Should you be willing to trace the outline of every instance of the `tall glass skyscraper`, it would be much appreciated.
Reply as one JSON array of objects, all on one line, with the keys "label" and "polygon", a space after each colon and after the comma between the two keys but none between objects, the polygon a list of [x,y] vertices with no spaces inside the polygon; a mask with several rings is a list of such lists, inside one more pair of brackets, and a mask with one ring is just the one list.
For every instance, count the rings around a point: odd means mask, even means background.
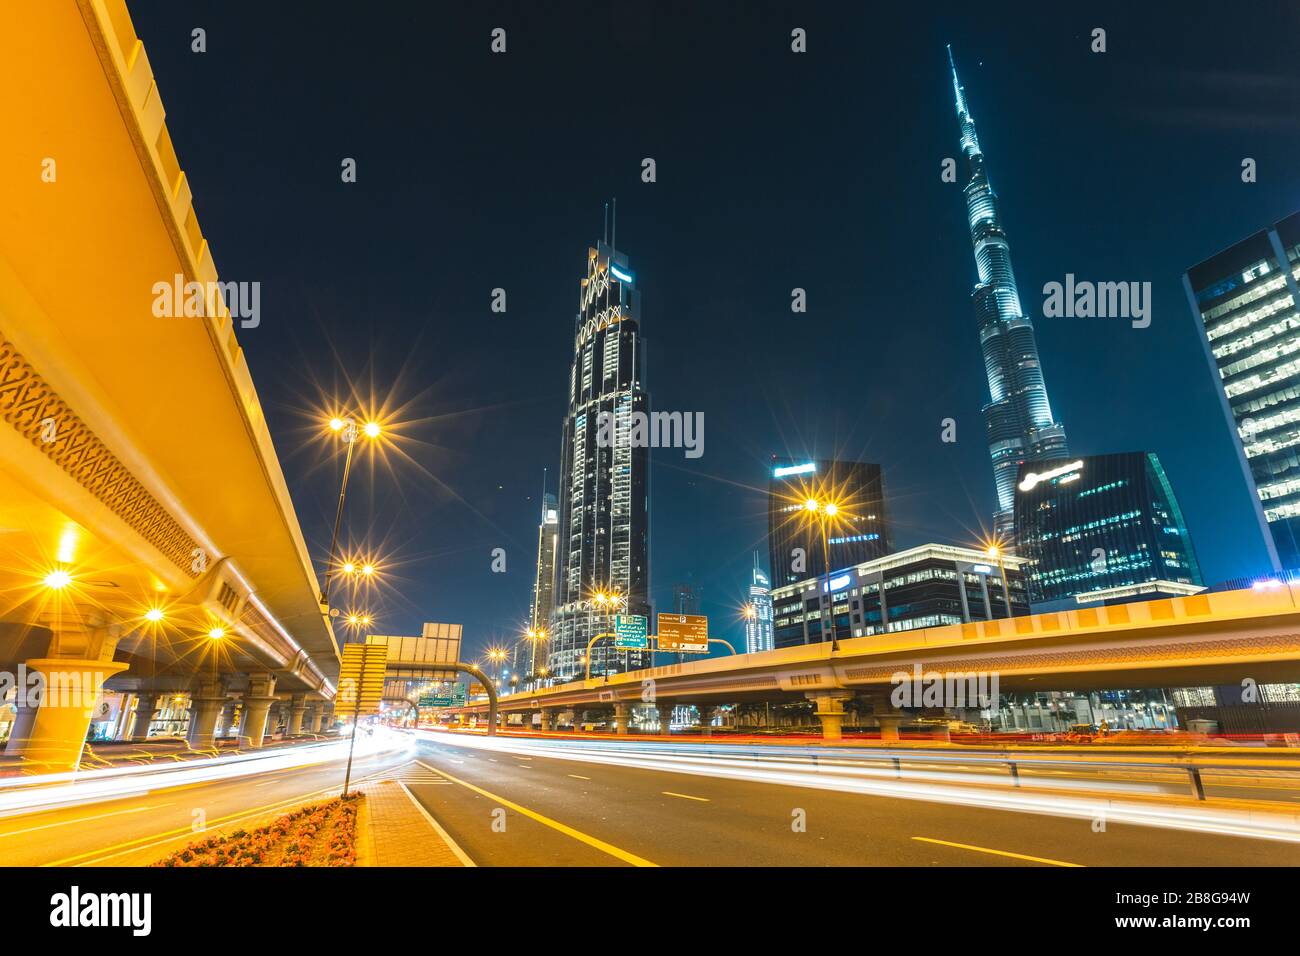
[{"label": "tall glass skyscraper", "polygon": [[1195,551],[1174,491],[1156,454],[1144,452],[1128,452],[1038,463],[1022,468],[1016,496],[1017,555],[1028,560],[1029,597],[1036,610],[1054,610],[1056,602],[1095,592],[1112,591],[1143,584],[1170,583],[1165,593],[1182,594],[1203,584]]},{"label": "tall glass skyscraper", "polygon": [[558,502],[555,495],[544,492],[539,526],[535,584],[530,619],[530,627],[535,630],[544,630],[549,627],[549,621],[554,603],[554,579],[556,547],[558,536]]},{"label": "tall glass skyscraper", "polygon": [[755,552],[749,592],[749,604],[750,610],[746,618],[746,653],[756,653],[774,649],[773,613],[773,605],[769,578],[759,567],[759,553]]},{"label": "tall glass skyscraper", "polygon": [[[648,615],[648,448],[630,443],[632,413],[648,413],[649,398],[642,381],[642,349],[639,328],[639,297],[627,258],[602,241],[588,251],[586,276],[581,280],[567,408],[563,430],[553,611],[551,615],[549,666],[552,675],[561,679],[584,673],[586,648],[593,637],[612,630],[611,610],[592,601],[596,592],[615,592],[626,600],[625,613]],[[608,638],[595,644],[590,667],[592,675],[650,666],[648,653],[615,650]],[[604,419],[613,427],[600,427]]]},{"label": "tall glass skyscraper", "polygon": [[1044,381],[1031,320],[1023,312],[995,192],[990,185],[975,127],[949,46],[948,51],[961,134],[960,143],[969,165],[970,179],[964,190],[978,279],[972,292],[991,401],[983,408],[998,500],[994,531],[1006,539],[1014,536],[1015,485],[1021,463],[1044,461],[1069,455],[1064,427],[1054,420]]},{"label": "tall glass skyscraper", "polygon": [[1252,489],[1256,511],[1275,569],[1300,567],[1300,282],[1300,216],[1300,211],[1187,270],[1184,285],[1248,486]]}]

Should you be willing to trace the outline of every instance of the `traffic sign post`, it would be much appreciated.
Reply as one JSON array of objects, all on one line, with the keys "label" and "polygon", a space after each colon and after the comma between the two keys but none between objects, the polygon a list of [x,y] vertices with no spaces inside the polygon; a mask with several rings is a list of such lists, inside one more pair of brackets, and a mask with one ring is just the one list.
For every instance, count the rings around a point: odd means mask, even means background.
[{"label": "traffic sign post", "polygon": [[353,644],[344,644],[339,679],[340,696],[344,704],[353,703],[353,720],[343,795],[348,795],[357,727],[361,714],[377,713],[382,699],[388,652],[387,644]]},{"label": "traffic sign post", "polygon": [[615,647],[619,649],[634,649],[645,650],[648,646],[647,620],[645,616],[637,615],[616,615],[614,627],[615,633]]},{"label": "traffic sign post", "polygon": [[658,650],[670,652],[708,654],[708,616],[661,613],[657,616]]}]

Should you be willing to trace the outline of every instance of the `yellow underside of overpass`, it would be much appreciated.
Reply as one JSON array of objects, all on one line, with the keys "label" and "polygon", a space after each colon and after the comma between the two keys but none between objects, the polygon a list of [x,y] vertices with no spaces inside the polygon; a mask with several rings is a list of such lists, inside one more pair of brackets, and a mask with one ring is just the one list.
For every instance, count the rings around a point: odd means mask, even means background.
[{"label": "yellow underside of overpass", "polygon": [[[156,283],[217,281],[217,269],[191,203],[191,189],[171,144],[149,62],[121,0],[15,0],[0,8],[0,142],[0,557],[0,621],[13,625],[40,622],[53,607],[40,582],[53,566],[69,568],[75,580],[61,598],[85,614],[100,612],[130,628],[151,605],[171,606],[163,643],[183,646],[208,615],[196,611],[210,570],[223,562],[232,581],[246,583],[273,643],[297,645],[331,683],[337,674],[338,657],[332,632],[317,603],[318,584],[231,317],[218,297],[208,297],[206,316],[156,317]],[[232,647],[230,663],[238,669],[259,660]]]}]

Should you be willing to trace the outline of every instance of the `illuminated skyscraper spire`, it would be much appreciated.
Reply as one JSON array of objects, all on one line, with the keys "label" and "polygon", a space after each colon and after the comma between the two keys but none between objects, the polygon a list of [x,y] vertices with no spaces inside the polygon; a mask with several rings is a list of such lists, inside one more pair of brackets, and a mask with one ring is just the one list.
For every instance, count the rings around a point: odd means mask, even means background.
[{"label": "illuminated skyscraper spire", "polygon": [[1053,419],[1040,364],[1032,323],[1022,310],[996,194],[989,183],[975,129],[975,125],[948,46],[963,152],[968,160],[970,179],[964,190],[978,279],[972,291],[991,401],[983,408],[998,499],[995,529],[1003,537],[1013,536],[1013,509],[1017,472],[1022,461],[1044,461],[1069,455],[1064,427]]}]

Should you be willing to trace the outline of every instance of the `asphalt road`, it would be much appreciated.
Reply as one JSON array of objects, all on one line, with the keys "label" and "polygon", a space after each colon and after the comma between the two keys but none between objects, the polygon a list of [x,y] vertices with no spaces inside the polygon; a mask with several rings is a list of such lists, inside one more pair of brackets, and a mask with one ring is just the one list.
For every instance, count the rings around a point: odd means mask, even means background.
[{"label": "asphalt road", "polygon": [[1095,821],[959,805],[840,792],[533,755],[526,757],[457,743],[450,734],[420,741],[417,760],[443,778],[436,782],[420,771],[406,784],[467,855],[479,866],[597,866],[620,865],[704,866],[1293,866],[1300,862],[1300,844],[1107,822],[1101,831]]},{"label": "asphalt road", "polygon": [[[234,829],[256,818],[275,815],[278,809],[341,790],[345,766],[340,759],[178,787],[163,786],[126,798],[0,818],[0,866],[127,866],[144,865],[203,836]],[[398,751],[359,757],[353,767],[354,782],[409,762],[410,753]],[[200,822],[207,830],[196,829]]]},{"label": "asphalt road", "polygon": [[[582,761],[540,753],[509,753],[488,742],[441,734],[412,740],[412,748],[357,758],[353,779],[375,776],[400,779],[474,863],[481,866],[707,865],[874,866],[1210,866],[1295,865],[1300,862],[1300,844],[1107,821],[1102,831],[1093,820],[990,808],[979,801],[995,799],[998,789],[960,805],[720,776],[726,765],[709,763],[701,774],[612,763],[624,748],[593,751]],[[148,791],[121,798],[0,818],[0,865],[144,865],[196,838],[196,818],[212,833],[260,822],[299,802],[339,790],[343,761],[333,759],[181,786],[165,786],[165,777],[151,777]],[[576,742],[550,741],[539,747],[572,754]]]}]

